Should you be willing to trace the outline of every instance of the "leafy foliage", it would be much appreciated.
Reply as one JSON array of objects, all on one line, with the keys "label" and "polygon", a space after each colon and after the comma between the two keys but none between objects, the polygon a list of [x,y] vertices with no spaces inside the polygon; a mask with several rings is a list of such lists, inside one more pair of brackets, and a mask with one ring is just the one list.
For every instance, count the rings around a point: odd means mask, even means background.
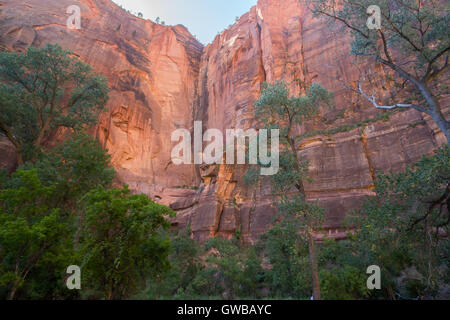
[{"label": "leafy foliage", "polygon": [[[265,84],[259,100],[255,102],[256,110],[256,116],[265,123],[266,128],[276,128],[280,130],[281,143],[280,154],[280,167],[277,173],[271,177],[273,189],[279,193],[280,203],[280,209],[282,217],[297,227],[297,232],[302,232],[309,242],[309,256],[313,286],[313,294],[316,299],[320,299],[320,286],[313,234],[314,230],[319,227],[324,218],[323,212],[317,204],[306,202],[304,183],[309,180],[308,173],[308,163],[299,155],[297,146],[300,141],[296,129],[306,121],[318,115],[321,107],[329,106],[332,102],[333,95],[316,83],[304,88],[305,94],[297,97],[289,94],[288,83],[278,82],[274,84]],[[253,182],[257,179],[255,171],[249,170],[245,176],[246,183]]]},{"label": "leafy foliage", "polygon": [[364,270],[347,265],[341,267],[337,267],[327,270],[322,270],[320,274],[322,294],[324,299],[329,300],[352,300],[369,296],[369,291],[366,284],[367,276],[363,271]]},{"label": "leafy foliage", "polygon": [[46,140],[54,135],[59,129],[64,128],[77,131],[94,123],[97,119],[97,113],[103,109],[108,99],[108,91],[107,80],[102,76],[94,74],[91,67],[83,63],[70,52],[62,49],[59,45],[48,45],[43,48],[36,48],[32,47],[24,54],[5,52],[0,52],[0,130],[14,144],[17,150],[19,164],[23,164],[25,160],[33,159]]},{"label": "leafy foliage", "polygon": [[[356,63],[365,69],[357,89],[352,89],[363,96],[376,107],[382,109],[409,108],[428,114],[447,137],[450,144],[450,130],[449,123],[444,115],[445,111],[440,101],[448,92],[448,77],[450,38],[447,31],[450,20],[447,3],[437,0],[346,0],[342,1],[332,0],[306,0],[310,5],[315,16],[324,18],[336,33],[341,34],[348,30],[352,37],[351,54],[357,57]],[[367,24],[369,16],[368,9],[375,4],[380,10],[380,19],[381,25],[375,29],[369,29]],[[378,98],[385,100],[388,106],[379,105],[376,101],[375,93],[364,93],[363,86],[368,89],[376,86],[385,88],[390,90]],[[381,65],[386,69],[379,73]],[[394,100],[402,98],[402,102]],[[367,58],[361,61],[360,57]]]},{"label": "leafy foliage", "polygon": [[115,172],[110,163],[110,155],[104,150],[98,142],[89,136],[83,133],[79,133],[55,147],[40,155],[34,163],[28,163],[23,166],[25,168],[33,168],[37,169],[38,174],[42,181],[50,182],[56,185],[59,192],[56,196],[63,204],[75,207],[77,203],[86,192],[100,185],[107,187],[111,185],[115,174]]},{"label": "leafy foliage", "polygon": [[[97,142],[81,131],[95,120],[95,114],[106,102],[106,81],[92,74],[91,70],[56,45],[41,49],[32,48],[24,55],[0,53],[0,129],[18,148],[19,154],[32,161],[26,162],[10,177],[6,171],[0,171],[0,297],[27,299],[67,299],[90,298],[122,299],[132,297],[158,299],[223,298],[227,299],[254,298],[308,299],[319,281],[323,299],[414,298],[441,297],[450,278],[449,240],[442,235],[448,235],[449,214],[450,148],[440,148],[433,157],[425,157],[402,173],[380,174],[376,180],[375,197],[367,200],[363,207],[348,223],[356,232],[343,241],[326,240],[317,246],[311,234],[320,228],[324,218],[323,210],[315,203],[305,201],[304,182],[308,181],[308,163],[298,155],[297,146],[303,137],[296,135],[296,128],[319,113],[320,107],[331,104],[332,95],[317,84],[312,84],[301,97],[291,97],[286,83],[266,84],[260,99],[256,103],[258,117],[263,120],[267,128],[280,128],[282,143],[279,173],[271,178],[273,190],[279,195],[280,214],[272,227],[255,246],[244,245],[239,229],[231,240],[212,238],[203,245],[192,239],[190,230],[175,234],[169,240],[167,217],[175,214],[169,208],[155,203],[143,195],[133,195],[126,186],[121,189],[110,189],[114,176],[109,157]],[[66,267],[73,264],[82,266],[82,293],[67,291],[64,282]],[[370,293],[366,286],[366,267],[375,264],[382,266],[383,290]],[[77,133],[52,149],[45,148],[45,140],[62,128],[69,128]],[[252,168],[246,174],[249,181],[257,181],[257,171]]]},{"label": "leafy foliage", "polygon": [[157,204],[144,195],[132,195],[126,186],[122,189],[114,189],[108,190],[100,186],[88,193],[85,198],[85,222],[83,228],[80,250],[83,260],[82,266],[85,272],[87,286],[93,290],[102,291],[106,299],[120,299],[128,296],[148,277],[168,268],[168,258],[170,242],[160,231],[169,227],[169,223],[165,219],[165,215],[173,216],[174,212],[165,206]]},{"label": "leafy foliage", "polygon": [[[448,49],[450,41],[447,31],[450,20],[450,16],[443,2],[431,0],[398,0],[394,1],[382,0],[371,1],[365,0],[345,0],[342,6],[338,6],[338,2],[333,0],[313,0],[314,7],[313,11],[319,16],[330,15],[333,19],[328,20],[333,27],[338,28],[338,32],[348,28],[353,36],[352,53],[356,55],[367,54],[381,57],[391,50],[396,50],[406,57],[415,57],[414,67],[418,73],[426,73],[427,65],[434,57]],[[381,10],[381,30],[369,30],[366,25],[368,17],[367,10],[372,5],[377,5]],[[341,23],[345,21],[348,25]],[[391,54],[389,58],[394,58]]]},{"label": "leafy foliage", "polygon": [[271,290],[271,295],[276,298],[307,299],[311,296],[312,285],[311,284],[311,270],[309,261],[307,240],[298,233],[298,226],[285,220],[276,225],[263,236],[262,241],[264,252],[271,266],[266,272],[267,279],[266,280]]},{"label": "leafy foliage", "polygon": [[244,246],[235,237],[231,240],[225,240],[218,238],[212,238],[202,245],[193,240],[190,236],[190,231],[175,234],[172,240],[172,250],[170,256],[172,268],[156,282],[149,283],[144,295],[138,296],[142,298],[183,299],[209,299],[213,298],[236,299],[240,297],[249,298],[261,298],[265,274],[261,265],[263,261],[256,249],[250,246]]},{"label": "leafy foliage", "polygon": [[385,270],[386,282],[394,286],[394,278],[399,276],[401,272],[410,267],[415,268],[419,274],[424,289],[421,294],[431,296],[437,292],[438,282],[447,281],[442,271],[442,257],[449,257],[444,245],[449,241],[440,235],[448,234],[449,214],[448,206],[449,198],[450,164],[450,148],[446,146],[438,150],[434,157],[425,157],[402,173],[386,175],[380,174],[376,182],[376,197],[366,202],[358,215],[351,218],[348,221],[358,227],[357,240],[359,244],[358,250],[363,259],[382,266]]},{"label": "leafy foliage", "polygon": [[175,233],[171,239],[171,249],[169,257],[171,268],[161,275],[148,283],[145,292],[141,298],[159,299],[163,299],[184,297],[184,292],[191,284],[202,267],[200,256],[203,252],[200,244],[194,240],[189,235],[189,228],[185,231],[180,233]]},{"label": "leafy foliage", "polygon": [[70,249],[72,231],[70,218],[63,215],[55,205],[53,198],[57,191],[56,185],[44,186],[38,177],[36,170],[19,170],[14,175],[8,186],[0,192],[0,259],[1,263],[0,274],[0,287],[8,287],[10,291],[8,298],[13,299],[17,291],[24,286],[36,268],[51,268],[54,272],[53,276],[61,276],[63,268],[69,266],[72,253]]},{"label": "leafy foliage", "polygon": [[[0,174],[0,297],[27,299],[76,299],[81,297],[104,298],[112,299],[129,297],[150,278],[155,277],[168,267],[167,257],[170,243],[165,233],[169,225],[165,217],[174,214],[169,208],[152,202],[144,195],[132,195],[128,189],[110,189],[115,173],[110,164],[110,157],[97,141],[83,132],[96,121],[98,112],[103,108],[107,100],[108,89],[106,79],[93,73],[91,68],[57,45],[48,45],[44,48],[31,48],[24,54],[0,52],[0,133],[5,136],[15,145],[20,167],[11,177],[3,169]],[[83,289],[81,293],[67,290],[65,283],[67,266],[82,265]],[[47,141],[53,139],[56,132],[66,139],[53,147]]]}]

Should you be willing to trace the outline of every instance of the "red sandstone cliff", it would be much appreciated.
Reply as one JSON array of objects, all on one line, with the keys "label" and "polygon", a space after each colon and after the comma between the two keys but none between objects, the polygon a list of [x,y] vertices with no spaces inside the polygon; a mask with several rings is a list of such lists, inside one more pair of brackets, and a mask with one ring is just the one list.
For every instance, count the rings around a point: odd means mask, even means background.
[{"label": "red sandstone cliff", "polygon": [[[309,11],[295,0],[262,0],[230,28],[217,36],[213,43],[203,48],[183,26],[170,27],[158,25],[130,15],[108,0],[2,0],[0,7],[0,43],[9,50],[24,50],[31,45],[42,45],[47,42],[56,43],[70,49],[84,61],[108,76],[111,89],[109,111],[101,115],[96,135],[112,155],[120,180],[177,210],[178,214],[173,224],[181,227],[190,223],[194,236],[201,240],[214,235],[232,235],[238,228],[249,242],[266,230],[277,211],[269,184],[262,181],[259,185],[248,188],[241,181],[246,166],[174,166],[170,160],[170,134],[177,128],[192,128],[194,120],[203,120],[205,127],[222,129],[258,127],[253,115],[253,103],[259,95],[261,84],[266,81],[285,80],[292,83],[292,93],[298,93],[297,81],[318,82],[336,93],[336,109],[322,111],[321,116],[307,124],[299,133],[317,132],[299,146],[299,151],[309,159],[313,182],[307,186],[308,199],[317,200],[327,209],[328,220],[324,226],[325,232],[338,237],[342,235],[339,227],[346,211],[357,206],[372,190],[374,173],[378,170],[399,170],[429,153],[445,140],[443,136],[424,116],[415,111],[396,113],[387,121],[377,121],[357,126],[381,113],[347,92],[337,78],[349,82],[355,81],[358,75],[348,56],[349,42],[345,35],[333,35],[320,20],[313,19]],[[82,9],[82,30],[68,30],[65,25],[67,19],[66,8],[75,3]],[[354,127],[331,135],[320,134],[320,129],[335,128],[345,125]],[[199,186],[197,191],[179,186]]]},{"label": "red sandstone cliff", "polygon": [[[192,120],[192,107],[196,97],[196,85],[199,63],[203,47],[183,26],[166,27],[135,17],[108,0],[29,0],[25,1],[9,0],[1,0],[0,26],[1,42],[7,49],[21,51],[32,45],[39,46],[49,42],[56,43],[71,50],[85,62],[93,66],[95,70],[106,75],[109,80],[110,91],[109,112],[100,116],[100,124],[96,133],[101,142],[112,153],[112,161],[122,181],[129,183],[132,188],[151,193],[153,186],[164,187],[175,185],[191,185],[195,182],[193,170],[170,166],[170,133],[178,127],[189,127]],[[65,9],[71,5],[78,5],[81,9],[81,30],[71,30],[66,27],[66,22],[69,16]]]}]

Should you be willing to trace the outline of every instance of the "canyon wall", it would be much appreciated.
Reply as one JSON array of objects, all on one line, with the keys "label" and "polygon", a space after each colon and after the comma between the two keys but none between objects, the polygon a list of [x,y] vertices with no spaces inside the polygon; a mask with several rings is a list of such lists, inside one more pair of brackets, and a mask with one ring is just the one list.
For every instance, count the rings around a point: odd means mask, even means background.
[{"label": "canyon wall", "polygon": [[[135,17],[108,0],[84,0],[80,1],[66,0],[2,0],[0,8],[0,43],[9,50],[23,51],[30,46],[41,46],[47,43],[57,43],[63,47],[69,49],[84,62],[89,64],[98,72],[106,75],[109,81],[110,95],[107,112],[100,116],[99,125],[95,134],[112,155],[112,163],[118,172],[120,181],[127,183],[133,188],[150,194],[161,188],[196,184],[194,170],[171,166],[171,149],[170,138],[171,132],[180,127],[185,128],[191,125],[193,105],[196,100],[196,83],[203,46],[182,26],[166,27]],[[70,5],[78,5],[81,10],[81,30],[72,30],[67,28],[66,23],[70,15],[65,12]]]},{"label": "canyon wall", "polygon": [[[321,110],[321,115],[298,130],[299,134],[309,135],[298,147],[299,152],[310,161],[311,182],[306,187],[308,200],[317,201],[326,209],[327,218],[322,235],[340,238],[346,236],[340,225],[347,211],[359,206],[366,196],[372,194],[374,177],[377,171],[402,170],[409,163],[417,161],[422,155],[430,153],[446,139],[429,120],[414,110],[393,114],[388,119],[377,121],[383,113],[345,89],[343,83],[353,83],[359,79],[359,73],[348,54],[350,50],[350,38],[344,34],[333,34],[323,22],[313,18],[309,10],[297,0],[259,0],[258,4],[236,22],[233,26],[216,37],[213,43],[206,47],[202,57],[198,87],[200,100],[195,113],[197,120],[203,120],[207,128],[261,128],[255,119],[253,103],[259,96],[262,83],[283,80],[291,84],[291,94],[301,94],[300,83],[318,82],[335,94],[335,108]],[[268,228],[277,212],[276,201],[271,195],[270,183],[264,179],[256,186],[246,187],[242,177],[246,170],[245,166],[220,166],[202,166],[201,173],[203,183],[195,201],[173,206],[179,210],[178,220],[182,226],[191,223],[191,228],[197,238],[202,240],[215,235],[232,236],[237,229],[250,243]],[[327,129],[335,129],[335,134],[325,134]]]},{"label": "canyon wall", "polygon": [[[204,47],[182,26],[162,26],[129,14],[108,0],[2,0],[0,4],[0,45],[9,50],[22,51],[31,45],[40,46],[48,42],[57,43],[71,50],[84,61],[108,77],[111,90],[108,111],[102,114],[94,134],[109,151],[120,182],[129,184],[135,192],[144,192],[157,201],[171,206],[178,213],[172,224],[179,229],[189,225],[195,239],[201,240],[218,235],[230,237],[238,230],[248,242],[252,242],[269,227],[278,210],[267,179],[262,179],[257,185],[247,186],[242,182],[247,166],[214,165],[210,166],[174,165],[171,161],[171,133],[178,128],[193,130],[194,120],[203,121],[204,129],[261,128],[260,123],[255,119],[253,102],[259,97],[262,83],[284,80],[290,83],[292,94],[301,94],[301,83],[318,82],[336,94],[334,108],[321,110],[321,115],[297,130],[306,137],[297,150],[310,161],[311,182],[306,185],[308,199],[317,201],[326,208],[327,218],[322,233],[338,239],[346,234],[340,225],[347,211],[357,207],[366,196],[372,194],[374,177],[377,171],[399,171],[425,154],[429,154],[446,140],[429,118],[413,110],[389,114],[377,110],[344,88],[343,83],[355,82],[359,75],[349,56],[349,38],[344,34],[334,35],[322,21],[313,18],[308,9],[295,0],[261,0],[232,26],[217,36],[212,43]],[[82,12],[82,30],[66,29],[66,7],[79,4]]]}]

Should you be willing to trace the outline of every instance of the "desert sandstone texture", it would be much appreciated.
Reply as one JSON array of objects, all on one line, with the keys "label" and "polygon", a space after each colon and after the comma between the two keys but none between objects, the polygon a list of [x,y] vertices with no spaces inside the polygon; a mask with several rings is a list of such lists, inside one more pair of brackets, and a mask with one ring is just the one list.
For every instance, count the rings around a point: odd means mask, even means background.
[{"label": "desert sandstone texture", "polygon": [[[47,43],[58,43],[107,76],[111,90],[107,111],[100,115],[99,124],[92,132],[112,155],[112,162],[118,173],[118,183],[127,183],[135,192],[142,192],[157,201],[171,206],[178,213],[172,224],[178,229],[190,225],[194,238],[201,241],[216,235],[229,237],[239,230],[248,242],[252,242],[269,227],[278,209],[267,179],[251,187],[242,183],[246,166],[215,165],[211,166],[186,165],[176,166],[171,162],[171,133],[178,128],[193,130],[193,121],[203,121],[204,127],[224,130],[230,128],[261,128],[255,117],[253,103],[259,96],[262,83],[284,80],[292,84],[291,93],[300,94],[299,82],[318,82],[335,93],[335,107],[321,111],[321,115],[298,130],[300,134],[310,134],[297,149],[310,161],[311,183],[307,184],[307,199],[316,200],[325,208],[328,218],[319,237],[328,235],[338,239],[346,235],[340,224],[348,211],[355,208],[373,191],[373,180],[377,171],[399,171],[425,154],[429,154],[446,140],[428,118],[414,110],[395,113],[386,120],[370,121],[382,113],[343,88],[342,81],[349,83],[358,79],[358,72],[348,56],[350,39],[344,34],[334,35],[322,21],[313,18],[309,11],[296,0],[262,0],[228,29],[217,35],[213,42],[205,47],[194,38],[184,26],[164,26],[133,16],[108,0],[1,0],[0,5],[0,44],[4,49],[24,52],[29,46],[41,46]],[[66,7],[77,4],[81,9],[81,30],[71,30],[66,27]],[[14,167],[14,151],[6,141],[0,141],[0,166],[10,169]],[[321,130],[345,127],[350,128],[331,135],[321,134]]]}]

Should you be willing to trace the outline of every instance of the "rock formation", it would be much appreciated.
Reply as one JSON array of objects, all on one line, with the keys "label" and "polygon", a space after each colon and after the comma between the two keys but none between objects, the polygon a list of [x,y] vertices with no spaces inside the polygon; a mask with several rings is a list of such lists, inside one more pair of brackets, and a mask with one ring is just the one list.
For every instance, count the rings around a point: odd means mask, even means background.
[{"label": "rock formation", "polygon": [[[164,26],[135,17],[108,0],[3,0],[0,6],[0,45],[8,50],[22,51],[29,47],[55,43],[71,50],[84,61],[108,77],[111,90],[108,111],[100,115],[99,124],[93,133],[109,151],[120,182],[129,184],[135,192],[144,192],[154,199],[170,206],[179,213],[172,224],[179,229],[189,224],[195,238],[201,240],[217,235],[231,236],[238,230],[250,243],[267,229],[277,211],[275,200],[271,195],[270,185],[263,179],[258,185],[249,187],[242,183],[246,166],[217,165],[213,166],[175,165],[171,162],[171,133],[178,128],[192,129],[194,120],[201,120],[206,128],[220,129],[260,127],[254,116],[254,102],[260,93],[262,83],[284,80],[290,83],[293,95],[301,93],[299,83],[318,82],[335,93],[335,108],[321,111],[321,115],[298,130],[307,137],[298,149],[310,162],[312,182],[307,185],[308,199],[317,201],[326,208],[328,218],[323,233],[339,239],[346,233],[339,227],[347,211],[357,207],[366,196],[372,193],[375,171],[401,170],[424,155],[430,153],[446,139],[427,117],[413,110],[391,114],[387,117],[345,89],[340,81],[351,82],[357,80],[358,72],[348,56],[350,39],[345,35],[334,35],[321,20],[314,19],[308,9],[295,0],[262,0],[231,27],[220,34],[205,48],[182,26]],[[66,7],[77,4],[81,9],[81,30],[71,30],[66,27],[67,16]]]}]

